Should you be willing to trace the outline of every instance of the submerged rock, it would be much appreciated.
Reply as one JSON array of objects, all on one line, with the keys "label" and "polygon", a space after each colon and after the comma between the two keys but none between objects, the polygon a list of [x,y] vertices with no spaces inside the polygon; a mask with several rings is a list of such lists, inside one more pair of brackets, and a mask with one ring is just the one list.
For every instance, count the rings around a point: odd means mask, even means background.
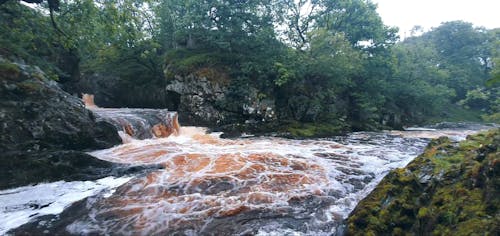
[{"label": "submerged rock", "polygon": [[401,235],[409,233],[413,235],[470,235],[475,233],[496,235],[500,230],[500,210],[500,155],[499,151],[500,137],[500,129],[498,129],[468,137],[464,142],[454,143],[450,139],[442,137],[431,142],[423,154],[418,157],[405,168],[392,171],[386,176],[373,192],[360,202],[347,220],[347,235]]},{"label": "submerged rock", "polygon": [[[71,96],[58,87],[56,82],[47,80],[44,73],[37,67],[14,63],[4,60],[0,60],[0,137],[1,167],[0,189],[32,183],[62,179],[85,179],[101,168],[108,168],[109,164],[78,151],[108,148],[121,142],[116,130],[112,125],[106,122],[96,122],[94,115],[84,107],[82,102],[76,97]],[[89,172],[92,168],[97,168]]]}]

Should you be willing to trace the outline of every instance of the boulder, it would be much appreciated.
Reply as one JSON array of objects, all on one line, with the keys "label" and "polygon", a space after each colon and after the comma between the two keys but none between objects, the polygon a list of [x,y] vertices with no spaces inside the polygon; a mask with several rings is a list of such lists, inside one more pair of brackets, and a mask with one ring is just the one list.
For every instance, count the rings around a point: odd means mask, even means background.
[{"label": "boulder", "polygon": [[431,142],[424,152],[406,167],[391,171],[369,195],[361,201],[347,219],[347,235],[473,235],[479,233],[483,235],[497,235],[499,231],[500,210],[500,156],[499,152],[500,136],[500,129],[493,130],[468,137],[464,142],[456,143],[447,138],[442,137]]},{"label": "boulder", "polygon": [[[43,71],[38,68],[19,63],[13,63],[0,57],[0,135],[1,169],[16,168],[26,169],[22,176],[13,172],[2,172],[0,188],[17,186],[42,181],[64,179],[65,173],[85,179],[86,174],[78,175],[79,169],[85,172],[86,167],[96,167],[101,166],[105,168],[110,167],[103,162],[98,162],[80,151],[108,148],[122,142],[114,126],[106,122],[96,122],[93,113],[86,109],[80,99],[63,91],[56,82],[47,80]],[[73,160],[79,163],[73,170],[55,174],[58,168],[44,163],[65,163],[69,166],[73,166]],[[54,156],[58,157],[57,161],[53,161]],[[70,150],[75,152],[64,152]],[[34,171],[29,171],[29,167]]]}]

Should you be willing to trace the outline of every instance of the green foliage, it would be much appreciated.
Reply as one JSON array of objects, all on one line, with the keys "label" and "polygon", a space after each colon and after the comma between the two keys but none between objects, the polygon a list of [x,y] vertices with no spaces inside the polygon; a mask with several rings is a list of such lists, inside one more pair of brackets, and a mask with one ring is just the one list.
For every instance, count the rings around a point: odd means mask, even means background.
[{"label": "green foliage", "polygon": [[296,77],[295,71],[291,68],[290,68],[279,62],[276,62],[275,65],[277,73],[278,74],[276,79],[274,82],[276,86],[280,87],[285,84],[294,80]]},{"label": "green foliage", "polygon": [[437,52],[439,67],[449,70],[450,76],[446,85],[456,91],[457,95],[457,100],[464,98],[468,90],[472,89],[478,85],[483,85],[489,76],[491,56],[491,42],[498,40],[498,36],[490,35],[487,30],[480,28],[473,28],[472,24],[460,21],[445,22],[437,28],[423,36],[424,39],[428,39],[434,46]]},{"label": "green foliage", "polygon": [[[269,1],[268,5],[276,8],[267,8],[259,1],[248,3],[231,2],[225,4],[187,1],[181,4],[170,1],[159,3],[160,36],[168,47],[173,49],[167,54],[168,75],[193,73],[204,67],[224,68],[233,79],[228,98],[229,110],[235,110],[245,97],[245,92],[251,87],[257,88],[264,94],[276,98],[281,118],[307,122],[324,122],[330,120],[348,119],[354,129],[378,129],[384,124],[400,127],[404,124],[423,123],[431,118],[444,117],[452,113],[446,112],[452,104],[464,98],[466,92],[473,89],[485,81],[489,68],[485,67],[489,62],[491,34],[480,28],[473,28],[470,24],[461,22],[448,22],[418,38],[411,38],[391,48],[397,38],[394,29],[384,26],[376,11],[376,5],[368,1],[312,1],[310,7],[306,7],[306,1]],[[286,25],[288,29],[285,33],[275,30],[269,20]],[[256,14],[258,8],[265,9],[263,14]],[[277,34],[283,41],[276,40]],[[446,36],[454,39],[445,41]],[[209,12],[209,16],[201,14]]]},{"label": "green foliage", "polygon": [[104,0],[97,1],[85,0],[83,1],[63,1],[61,5],[61,14],[56,16],[61,28],[68,36],[63,39],[65,45],[76,50],[80,58],[80,64],[82,72],[104,72],[129,78],[133,78],[139,75],[151,79],[162,76],[162,68],[161,45],[151,39],[152,33],[150,27],[150,16],[142,11],[147,9],[147,1],[126,0],[117,2]]},{"label": "green foliage", "polygon": [[[476,88],[478,89],[470,90],[468,91],[464,100],[460,101],[460,104],[467,107],[468,108],[485,109],[489,107],[490,106],[489,102],[494,100],[491,98],[497,98],[499,94],[498,93],[497,91],[486,90],[485,88]],[[493,93],[494,95],[491,94]]]},{"label": "green foliage", "polygon": [[474,110],[467,109],[459,105],[455,104],[449,104],[451,105],[444,106],[440,112],[425,118],[425,123],[429,124],[433,124],[441,122],[444,120],[451,122],[462,122],[466,121],[473,122],[482,122],[481,114]]},{"label": "green foliage", "polygon": [[473,28],[471,24],[459,21],[444,23],[438,27],[418,37],[412,37],[394,47],[393,52],[396,59],[396,69],[393,84],[393,93],[397,95],[398,101],[393,101],[394,107],[403,108],[404,113],[409,115],[410,120],[421,122],[431,117],[443,116],[442,111],[447,111],[454,102],[467,109],[471,109],[479,115],[481,112],[491,114],[491,105],[497,95],[496,90],[484,88],[486,79],[490,76],[492,57],[492,48],[498,40],[498,35],[481,28]]},{"label": "green foliage", "polygon": [[381,18],[376,11],[376,4],[370,1],[363,1],[342,0],[338,1],[320,1],[324,6],[324,10],[317,17],[319,25],[333,32],[343,32],[350,43],[359,47],[365,47],[359,43],[367,42],[366,47],[372,50],[385,47],[394,43],[396,39],[396,29],[387,27],[383,23]]},{"label": "green foliage", "polygon": [[[224,1],[136,0],[88,0],[76,1],[62,0],[59,5],[60,11],[54,13],[54,19],[61,31],[53,29],[49,16],[13,1],[0,5],[0,54],[25,60],[44,69],[49,77],[66,82],[76,82],[81,74],[103,74],[117,79],[120,88],[150,87],[162,87],[177,75],[185,76],[194,75],[222,83],[229,90],[215,108],[241,115],[242,107],[251,94],[274,101],[279,120],[291,120],[297,122],[327,124],[347,129],[368,130],[391,127],[398,128],[409,125],[449,118],[455,114],[464,113],[460,118],[474,119],[482,113],[485,120],[498,120],[498,89],[494,88],[498,70],[498,30],[486,30],[461,21],[448,22],[418,37],[411,37],[397,44],[396,29],[384,25],[373,2],[361,0],[322,1],[292,0]],[[329,128],[292,127],[297,134],[325,133]],[[470,110],[454,109],[458,104]],[[483,88],[486,83],[492,87]]]},{"label": "green foliage", "polygon": [[67,76],[67,74],[58,67],[64,59],[67,52],[58,42],[57,38],[55,38],[56,32],[52,27],[49,19],[37,10],[26,7],[15,1],[10,1],[0,5],[0,54],[14,61],[23,60],[30,64],[38,66],[45,69],[43,70],[52,75],[51,78],[58,79],[58,76]]},{"label": "green foliage", "polygon": [[198,50],[179,49],[177,50],[173,50],[167,53],[165,57],[166,65],[168,66],[167,69],[173,73],[183,75],[187,75],[195,72],[203,68],[210,68],[214,69],[234,65],[238,59],[234,58],[232,54],[222,53],[217,53],[208,51],[202,52]]},{"label": "green foliage", "polygon": [[495,113],[483,115],[482,117],[484,121],[498,123],[500,123],[500,112],[495,112]]},{"label": "green foliage", "polygon": [[500,40],[498,40],[499,37],[500,39],[500,29],[494,29],[496,30],[492,30],[491,35],[492,38],[497,38],[493,41],[492,50],[492,57],[491,62],[493,66],[490,77],[486,84],[489,87],[499,86],[500,84]]}]

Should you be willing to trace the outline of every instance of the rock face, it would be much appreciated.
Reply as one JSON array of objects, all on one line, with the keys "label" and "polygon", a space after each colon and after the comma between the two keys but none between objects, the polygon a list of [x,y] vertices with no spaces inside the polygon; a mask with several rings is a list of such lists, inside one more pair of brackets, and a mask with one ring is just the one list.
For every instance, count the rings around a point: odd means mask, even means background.
[{"label": "rock face", "polygon": [[347,235],[403,235],[407,234],[416,235],[471,235],[475,234],[488,235],[496,235],[500,230],[500,211],[500,155],[499,151],[500,137],[500,128],[491,131],[468,137],[464,142],[454,143],[446,138],[440,138],[431,142],[424,153],[403,169],[397,169],[388,174],[381,182],[372,193],[359,203],[347,220]]},{"label": "rock face", "polygon": [[224,121],[227,114],[218,107],[217,104],[219,104],[224,100],[225,94],[227,91],[227,87],[221,83],[209,80],[205,77],[200,78],[193,75],[186,76],[176,76],[165,89],[169,92],[173,92],[179,95],[179,104],[178,111],[181,116],[180,119],[185,120],[189,123],[207,125],[219,124]]},{"label": "rock face", "polygon": [[[230,97],[232,92],[230,88],[232,82],[219,73],[206,73],[206,68],[200,73],[199,71],[185,76],[176,75],[169,79],[169,83],[166,87],[167,92],[171,94],[178,94],[179,99],[178,104],[178,110],[181,122],[189,124],[203,125],[211,127],[219,126],[234,123],[249,123],[270,122],[275,121],[277,117],[275,105],[275,101],[258,93],[258,90],[248,85],[243,94],[238,94],[238,98]],[[212,76],[210,76],[203,75],[208,74]]]},{"label": "rock face", "polygon": [[98,168],[108,168],[111,164],[96,159],[82,152],[77,151],[108,148],[121,142],[116,130],[112,125],[106,122],[96,122],[92,113],[84,107],[82,102],[76,97],[71,96],[60,89],[55,82],[45,79],[45,75],[39,68],[10,62],[0,58],[0,118],[1,122],[0,131],[0,164],[0,189],[44,181],[63,179],[67,176],[75,176],[69,179],[86,179],[85,174],[79,175],[79,170],[86,172],[87,167],[96,167],[95,172],[103,172]]}]

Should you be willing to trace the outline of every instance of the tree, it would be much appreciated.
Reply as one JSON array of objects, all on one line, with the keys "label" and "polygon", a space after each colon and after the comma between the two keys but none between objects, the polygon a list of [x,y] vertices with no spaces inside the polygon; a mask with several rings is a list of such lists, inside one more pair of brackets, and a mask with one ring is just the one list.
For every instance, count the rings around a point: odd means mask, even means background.
[{"label": "tree", "polygon": [[427,39],[433,44],[436,49],[439,62],[439,67],[449,71],[450,75],[447,85],[455,90],[457,94],[456,101],[465,98],[467,91],[473,89],[478,85],[484,84],[488,77],[491,69],[491,42],[496,39],[488,34],[488,31],[483,28],[474,28],[471,23],[457,21],[444,23],[423,36],[423,40]]},{"label": "tree", "polygon": [[317,20],[319,27],[322,27],[334,32],[343,32],[351,43],[353,45],[370,48],[385,47],[394,44],[397,37],[396,38],[397,29],[388,27],[384,25],[381,18],[376,11],[377,6],[369,0],[348,0],[330,1],[326,0],[320,2],[323,5],[321,13],[317,15]]}]

